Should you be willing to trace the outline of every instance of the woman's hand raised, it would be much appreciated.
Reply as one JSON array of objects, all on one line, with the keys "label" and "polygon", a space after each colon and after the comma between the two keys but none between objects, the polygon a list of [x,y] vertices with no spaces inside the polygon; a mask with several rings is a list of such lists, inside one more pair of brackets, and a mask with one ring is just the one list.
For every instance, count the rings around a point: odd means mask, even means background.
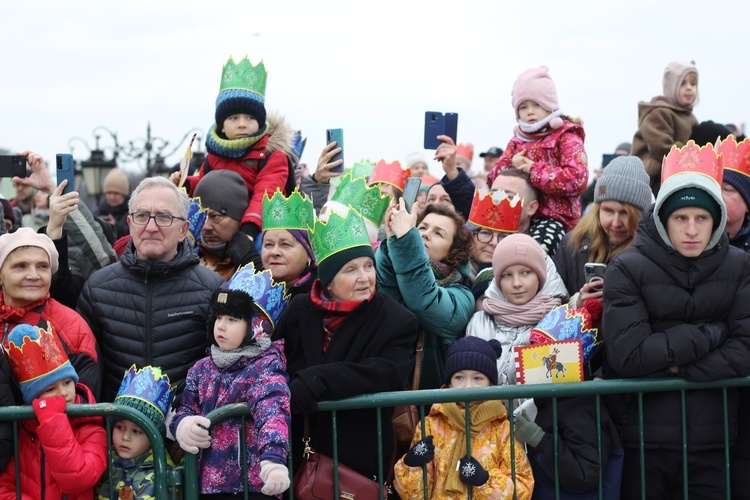
[{"label": "woman's hand raised", "polygon": [[416,227],[417,214],[415,210],[414,213],[409,213],[405,206],[404,200],[400,198],[397,206],[393,206],[389,209],[387,221],[387,235],[389,231],[398,238],[402,237],[404,235],[412,228]]}]

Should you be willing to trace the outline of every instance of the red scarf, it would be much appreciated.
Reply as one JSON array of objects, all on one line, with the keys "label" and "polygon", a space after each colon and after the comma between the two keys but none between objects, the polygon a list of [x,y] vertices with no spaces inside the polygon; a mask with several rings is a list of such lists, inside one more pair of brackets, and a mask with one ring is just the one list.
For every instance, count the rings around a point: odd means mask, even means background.
[{"label": "red scarf", "polygon": [[356,301],[337,301],[329,299],[325,294],[325,290],[318,278],[313,284],[310,294],[312,303],[319,309],[325,312],[323,324],[325,334],[323,348],[323,352],[325,353],[334,334],[345,319],[347,315],[363,303],[371,300],[375,292],[367,299]]},{"label": "red scarf", "polygon": [[47,301],[50,297],[49,293],[41,300],[23,307],[13,307],[4,303],[4,299],[0,291],[0,321],[7,323],[17,323],[29,312]]}]

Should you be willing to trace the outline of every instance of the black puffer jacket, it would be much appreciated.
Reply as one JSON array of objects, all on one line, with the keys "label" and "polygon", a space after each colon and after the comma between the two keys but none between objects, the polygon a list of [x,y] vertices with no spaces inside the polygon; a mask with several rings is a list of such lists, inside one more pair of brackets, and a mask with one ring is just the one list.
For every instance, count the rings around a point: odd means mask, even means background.
[{"label": "black puffer jacket", "polygon": [[[667,245],[657,231],[651,206],[643,212],[633,246],[611,261],[605,276],[604,305],[602,328],[606,353],[605,372],[606,378],[671,377],[670,366],[678,366],[678,376],[693,381],[710,381],[750,375],[750,259],[746,253],[729,245],[727,235],[722,232],[715,246],[695,258],[686,258]],[[722,391],[718,389],[686,392],[687,441],[691,451],[724,448]],[[643,394],[645,448],[681,450],[681,430],[680,393]],[[638,413],[636,397],[632,395],[620,397],[618,409],[610,405],[613,418],[624,426],[623,443],[627,448],[638,445]],[[737,389],[728,389],[729,438],[733,442],[737,421]],[[705,325],[712,324],[729,326],[720,341],[712,340]]]},{"label": "black puffer jacket", "polygon": [[187,242],[183,240],[174,259],[167,263],[137,259],[131,242],[118,262],[96,272],[86,282],[78,302],[78,311],[90,325],[97,338],[102,353],[104,372],[102,401],[113,401],[124,373],[134,362],[139,368],[145,365],[159,366],[168,374],[172,384],[177,386],[177,394],[181,393],[188,369],[205,354],[207,346],[206,324],[211,295],[224,281],[219,275],[199,265],[199,259]]}]

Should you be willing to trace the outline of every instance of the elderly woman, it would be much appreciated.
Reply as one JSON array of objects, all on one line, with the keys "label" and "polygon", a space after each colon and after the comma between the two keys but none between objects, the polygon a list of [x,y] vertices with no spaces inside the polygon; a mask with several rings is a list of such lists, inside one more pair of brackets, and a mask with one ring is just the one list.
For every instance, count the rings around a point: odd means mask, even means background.
[{"label": "elderly woman", "polygon": [[97,362],[96,340],[86,321],[73,310],[63,305],[49,296],[51,277],[58,269],[58,253],[53,242],[48,236],[34,232],[31,228],[21,228],[14,233],[10,233],[0,236],[0,319],[4,323],[3,334],[3,345],[7,346],[8,333],[19,323],[23,323],[46,328],[48,323],[56,331],[79,377],[80,381],[90,388],[97,398],[100,390],[100,368]]},{"label": "elderly woman", "polygon": [[380,290],[416,314],[424,334],[423,361],[420,377],[420,388],[440,388],[443,382],[444,352],[448,345],[464,335],[467,324],[474,311],[474,298],[469,287],[468,262],[471,245],[471,235],[462,218],[452,209],[439,205],[428,205],[417,221],[417,213],[408,213],[401,199],[399,205],[391,207],[386,215],[387,240],[382,242],[377,254],[377,282]]},{"label": "elderly woman", "polygon": [[611,161],[598,181],[592,208],[578,223],[574,229],[565,235],[554,256],[554,263],[571,297],[569,302],[572,307],[579,307],[590,298],[601,299],[603,282],[586,283],[584,268],[587,262],[608,264],[615,256],[632,245],[638,223],[642,210],[651,205],[652,197],[648,176],[640,159],[634,156],[620,156]]},{"label": "elderly woman", "polygon": [[[284,339],[291,396],[293,456],[297,466],[301,458],[303,429],[303,414],[309,414],[311,446],[320,453],[332,455],[332,441],[331,414],[317,412],[318,401],[341,399],[371,393],[402,390],[409,371],[409,357],[417,336],[417,321],[413,314],[377,290],[374,256],[361,216],[350,209],[345,219],[334,213],[325,225],[316,221],[311,243],[318,261],[318,277],[308,294],[299,294],[293,298],[281,318],[273,339]],[[378,474],[377,445],[377,420],[374,410],[357,410],[338,413],[337,419],[338,457],[341,462],[369,478]],[[389,410],[383,410],[382,465],[386,472],[391,460],[393,441]]]}]

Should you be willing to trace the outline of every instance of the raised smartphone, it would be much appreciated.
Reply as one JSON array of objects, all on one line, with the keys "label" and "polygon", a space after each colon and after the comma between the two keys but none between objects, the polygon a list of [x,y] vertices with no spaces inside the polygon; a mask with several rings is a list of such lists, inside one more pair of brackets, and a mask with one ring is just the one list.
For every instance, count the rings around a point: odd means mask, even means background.
[{"label": "raised smartphone", "polygon": [[[607,265],[602,263],[585,263],[584,269],[585,279],[587,283],[599,281],[603,281],[604,277],[607,267]],[[593,292],[597,292],[603,290],[602,285],[597,287],[592,287],[591,290]]]},{"label": "raised smartphone", "polygon": [[65,178],[68,182],[62,193],[63,195],[75,190],[75,178],[74,161],[71,154],[56,154],[56,177],[58,187]]},{"label": "raised smartphone", "polygon": [[20,177],[26,177],[26,157],[17,155],[0,155],[0,177],[6,178],[4,177],[10,178],[15,176]]},{"label": "raised smartphone", "polygon": [[343,129],[326,129],[326,144],[330,144],[332,142],[336,142],[336,146],[342,149],[340,153],[336,154],[330,161],[333,162],[338,160],[342,160],[342,163],[338,166],[330,169],[331,172],[343,172],[344,168],[344,162],[343,164],[344,154],[344,148]]},{"label": "raised smartphone", "polygon": [[415,202],[420,189],[421,183],[421,178],[415,177],[411,177],[406,180],[404,191],[403,194],[403,198],[405,203],[405,207],[409,213],[412,213],[412,207]]},{"label": "raised smartphone", "polygon": [[433,111],[426,111],[425,115],[424,140],[424,149],[437,149],[441,143],[436,137],[440,135],[445,135],[450,136],[455,145],[457,138],[457,128],[458,114],[452,112],[444,113]]}]

